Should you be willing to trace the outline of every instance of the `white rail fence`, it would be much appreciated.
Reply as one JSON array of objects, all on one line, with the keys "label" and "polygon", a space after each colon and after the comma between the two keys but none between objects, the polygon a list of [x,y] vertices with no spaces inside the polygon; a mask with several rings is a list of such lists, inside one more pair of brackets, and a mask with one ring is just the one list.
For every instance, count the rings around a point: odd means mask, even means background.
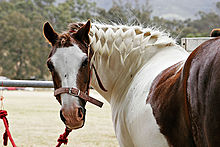
[{"label": "white rail fence", "polygon": [[3,87],[26,87],[41,88],[53,88],[54,86],[53,87],[53,82],[51,81],[43,81],[27,80],[0,80],[0,86]]}]

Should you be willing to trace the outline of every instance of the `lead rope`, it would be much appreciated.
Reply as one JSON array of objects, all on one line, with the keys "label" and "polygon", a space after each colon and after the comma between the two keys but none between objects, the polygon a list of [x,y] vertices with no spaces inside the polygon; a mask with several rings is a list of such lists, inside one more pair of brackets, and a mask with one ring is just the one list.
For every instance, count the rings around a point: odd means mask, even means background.
[{"label": "lead rope", "polygon": [[[68,142],[68,139],[67,138],[69,134],[69,133],[73,130],[66,127],[65,132],[59,136],[58,141],[57,139],[58,145],[57,143],[56,147],[60,147],[64,142],[65,146]],[[90,82],[90,78],[91,74],[89,77],[89,83],[87,87],[87,91],[86,92],[88,96],[89,94],[89,88]]]},{"label": "lead rope", "polygon": [[72,130],[67,128],[66,126],[65,132],[61,135],[60,136],[58,140],[57,139],[58,143],[56,146],[56,147],[60,147],[62,144],[63,143],[66,145],[68,143],[68,139],[67,138],[69,134]]},{"label": "lead rope", "polygon": [[[6,146],[7,146],[8,141],[8,137],[9,139],[10,140],[13,147],[16,147],[15,143],[13,139],[9,130],[9,125],[8,121],[6,117],[7,115],[7,111],[2,109],[4,108],[3,103],[4,98],[3,96],[3,92],[2,90],[2,95],[0,97],[1,104],[0,111],[0,119],[2,119],[5,127],[5,133],[3,135],[3,145]],[[2,83],[2,88],[3,86],[3,81]]]}]

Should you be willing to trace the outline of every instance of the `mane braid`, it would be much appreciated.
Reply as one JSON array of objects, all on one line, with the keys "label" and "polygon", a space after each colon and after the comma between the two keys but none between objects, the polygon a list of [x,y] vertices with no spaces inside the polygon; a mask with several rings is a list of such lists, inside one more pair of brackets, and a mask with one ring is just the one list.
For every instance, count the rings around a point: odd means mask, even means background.
[{"label": "mane braid", "polygon": [[[169,37],[167,34],[152,28],[145,28],[138,26],[115,25],[109,25],[92,23],[89,36],[90,38],[90,43],[92,48],[94,52],[94,56],[93,57],[98,54],[98,55],[103,56],[101,55],[107,56],[108,59],[107,64],[109,63],[109,60],[113,52],[116,51],[120,54],[120,56],[122,64],[124,64],[128,56],[133,52],[138,52],[138,54],[142,54],[147,51],[149,47],[156,46],[154,47],[160,48],[168,46],[172,46],[176,44],[175,40]],[[73,23],[69,25],[69,31],[73,32],[79,29],[83,24],[81,23]]]}]

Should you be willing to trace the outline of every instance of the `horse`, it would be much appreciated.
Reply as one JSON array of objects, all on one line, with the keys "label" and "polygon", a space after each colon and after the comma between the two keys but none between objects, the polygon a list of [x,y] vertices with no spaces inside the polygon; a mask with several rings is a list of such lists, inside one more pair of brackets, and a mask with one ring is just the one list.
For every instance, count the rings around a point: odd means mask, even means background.
[{"label": "horse", "polygon": [[[85,120],[85,108],[86,100],[79,96],[81,92],[85,95],[89,96],[89,89],[90,85],[110,103],[112,112],[112,119],[114,126],[115,134],[121,147],[163,147],[167,146],[182,147],[217,147],[220,143],[220,50],[220,38],[214,38],[202,44],[190,54],[175,42],[168,34],[158,30],[139,26],[111,25],[93,23],[89,20],[85,23],[73,23],[69,25],[69,29],[65,33],[58,34],[47,21],[44,25],[43,31],[45,37],[52,46],[47,62],[48,67],[51,72],[55,89],[55,95],[61,105],[61,109],[60,114],[61,118],[68,128],[73,129],[77,129],[83,127]],[[75,94],[71,93],[76,90]],[[58,92],[60,88],[62,92]]]},{"label": "horse", "polygon": [[210,37],[219,37],[220,35],[220,29],[218,28],[216,28],[212,30],[210,34]]}]

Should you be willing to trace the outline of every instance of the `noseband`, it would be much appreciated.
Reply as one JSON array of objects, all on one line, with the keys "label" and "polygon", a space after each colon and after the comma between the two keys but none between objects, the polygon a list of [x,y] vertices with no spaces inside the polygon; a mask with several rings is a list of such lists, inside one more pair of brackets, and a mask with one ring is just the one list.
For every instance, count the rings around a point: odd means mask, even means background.
[{"label": "noseband", "polygon": [[62,87],[60,88],[59,88],[54,91],[54,95],[55,97],[61,94],[62,94],[66,93],[80,98],[93,104],[101,108],[103,106],[103,102],[100,101],[92,97],[91,97],[85,93],[79,90],[80,89],[72,88],[66,88]]}]

